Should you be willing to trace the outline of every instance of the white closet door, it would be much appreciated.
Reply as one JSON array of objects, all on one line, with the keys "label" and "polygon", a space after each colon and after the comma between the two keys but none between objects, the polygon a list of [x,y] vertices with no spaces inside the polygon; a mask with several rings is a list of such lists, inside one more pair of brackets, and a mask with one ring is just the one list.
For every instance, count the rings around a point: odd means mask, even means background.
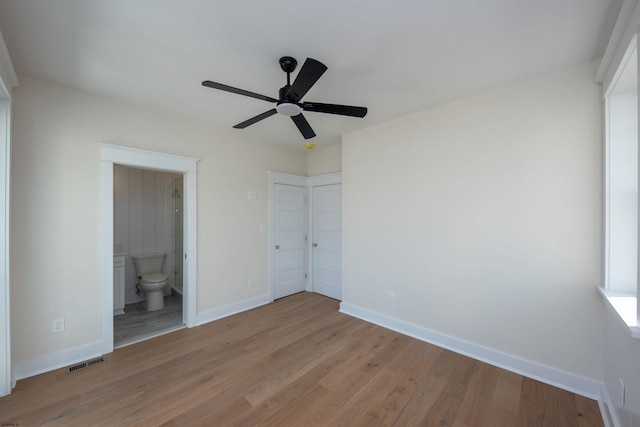
[{"label": "white closet door", "polygon": [[306,205],[305,201],[307,188],[298,186],[275,184],[275,228],[274,232],[275,240],[274,256],[275,272],[274,299],[281,298],[305,290],[306,283],[305,272],[305,233],[306,223],[305,219]]},{"label": "white closet door", "polygon": [[342,268],[341,261],[342,250],[341,248],[342,238],[341,206],[341,184],[314,187],[313,224],[313,291],[341,301],[342,294],[341,275]]}]

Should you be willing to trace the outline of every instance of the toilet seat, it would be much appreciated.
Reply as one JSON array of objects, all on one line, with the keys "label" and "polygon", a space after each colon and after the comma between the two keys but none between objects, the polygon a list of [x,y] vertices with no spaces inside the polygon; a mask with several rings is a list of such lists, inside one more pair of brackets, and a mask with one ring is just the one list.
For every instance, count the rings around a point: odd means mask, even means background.
[{"label": "toilet seat", "polygon": [[149,274],[142,276],[141,281],[141,282],[152,283],[160,283],[168,280],[168,275],[163,273],[152,273],[154,274]]}]

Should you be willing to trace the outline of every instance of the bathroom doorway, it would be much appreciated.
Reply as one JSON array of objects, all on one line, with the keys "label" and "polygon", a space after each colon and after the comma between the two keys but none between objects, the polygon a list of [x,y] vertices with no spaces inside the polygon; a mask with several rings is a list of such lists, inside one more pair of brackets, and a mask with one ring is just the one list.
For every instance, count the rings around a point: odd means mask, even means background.
[{"label": "bathroom doorway", "polygon": [[[183,328],[183,236],[183,174],[118,165],[114,165],[114,349],[155,336]],[[163,302],[163,308],[151,311],[147,310],[147,293],[142,287],[133,260],[135,255],[159,254],[163,260],[161,270],[153,272],[166,275],[167,282],[160,295]]]},{"label": "bathroom doorway", "polygon": [[188,327],[196,326],[197,320],[197,164],[200,159],[104,143],[100,143],[100,203],[101,207],[100,226],[101,307],[101,338],[100,345],[102,354],[108,354],[114,350],[114,212],[114,164],[150,170],[156,170],[183,174],[183,287],[183,323]]}]

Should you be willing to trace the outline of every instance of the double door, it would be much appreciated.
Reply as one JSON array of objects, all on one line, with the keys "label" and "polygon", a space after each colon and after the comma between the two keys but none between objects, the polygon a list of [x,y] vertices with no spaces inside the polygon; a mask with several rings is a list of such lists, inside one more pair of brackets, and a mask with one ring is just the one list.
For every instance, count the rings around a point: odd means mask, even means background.
[{"label": "double door", "polygon": [[[340,300],[342,295],[341,278],[341,242],[342,238],[341,219],[341,184],[336,184],[312,187],[281,184],[275,184],[273,265],[274,277],[274,299],[280,298],[309,289],[315,292]],[[308,192],[311,196],[311,207],[308,202]]]}]

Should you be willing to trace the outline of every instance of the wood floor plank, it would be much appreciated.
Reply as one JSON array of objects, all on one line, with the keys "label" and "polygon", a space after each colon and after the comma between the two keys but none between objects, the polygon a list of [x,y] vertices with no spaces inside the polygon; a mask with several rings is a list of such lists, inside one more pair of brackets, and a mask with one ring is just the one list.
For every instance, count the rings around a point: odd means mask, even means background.
[{"label": "wood floor plank", "polygon": [[[320,380],[321,384],[333,392],[337,392],[344,387],[344,377],[352,372],[356,370],[364,372],[361,368],[370,362],[371,359],[376,355],[375,351],[381,347],[393,337],[393,332],[386,330],[382,330],[372,325],[367,325],[365,331],[367,332],[362,336],[363,340],[358,341],[358,345],[352,348],[352,353],[350,357],[337,367],[325,377]],[[372,378],[371,369],[367,377]]]},{"label": "wood floor plank", "polygon": [[408,345],[412,338],[402,335],[396,335],[385,345],[375,350],[375,357],[371,358],[362,369],[372,374],[373,375],[378,370],[384,367],[391,369],[390,366],[393,360],[400,355],[404,348]]},{"label": "wood floor plank", "polygon": [[449,378],[452,369],[456,368],[449,363],[445,362],[452,357],[451,352],[435,347],[430,357],[434,359],[432,366],[422,374],[418,380],[418,384],[415,391],[396,420],[394,425],[399,427],[406,426],[424,425],[430,410],[443,395],[449,383]]},{"label": "wood floor plank", "polygon": [[385,367],[378,369],[376,374],[368,383],[349,399],[345,402],[342,410],[337,412],[335,415],[326,425],[341,427],[349,427],[353,426],[355,421],[361,414],[365,414],[371,409],[376,397],[382,395],[386,395],[391,391],[396,374]]},{"label": "wood floor plank", "polygon": [[595,427],[601,425],[600,421],[601,417],[599,407],[597,402],[583,396],[575,395],[578,421],[578,427]]},{"label": "wood floor plank", "polygon": [[528,378],[524,378],[522,388],[520,406],[518,413],[518,426],[542,425],[570,427],[579,426],[582,422],[582,417],[578,412],[575,396],[573,393],[543,384]]},{"label": "wood floor plank", "polygon": [[453,427],[470,427],[477,425],[477,421],[487,418],[487,412],[491,409],[492,398],[496,385],[498,368],[485,364],[479,364],[478,368],[469,382],[466,394],[459,411],[453,423]]},{"label": "wood floor plank", "polygon": [[471,379],[476,374],[479,367],[479,362],[465,356],[449,352],[445,352],[441,356],[435,366],[443,369],[441,374],[447,378],[447,383],[439,397],[427,413],[423,422],[429,425],[452,425],[467,393],[467,389]]},{"label": "wood floor plank", "polygon": [[[216,411],[210,411],[198,420],[189,424],[195,427],[226,426],[230,425],[235,420],[252,409],[251,404],[243,397],[238,397],[228,404]],[[183,424],[174,424],[178,426]]]},{"label": "wood floor plank", "polygon": [[[306,392],[299,395],[300,399],[305,404],[289,404],[263,422],[259,424],[265,427],[280,427],[288,425],[292,425],[292,420],[296,420],[294,424],[301,425],[305,425],[303,419],[305,414],[317,408],[322,406],[325,400],[329,395],[329,391],[315,382]],[[248,424],[238,424],[244,426]]]},{"label": "wood floor plank", "polygon": [[501,369],[497,369],[496,374],[496,384],[491,399],[491,406],[487,409],[484,419],[477,424],[485,427],[502,426],[516,426],[519,406],[520,402],[521,390],[523,377],[517,374]]},{"label": "wood floor plank", "polygon": [[184,329],[146,341],[121,348],[106,356],[106,362],[71,373],[62,369],[19,381],[12,394],[0,399],[0,424],[16,424],[20,426],[232,426],[399,426],[511,427],[521,425],[603,427],[597,402],[471,359],[340,313],[337,301],[319,295],[303,292],[258,308],[191,329]]},{"label": "wood floor plank", "polygon": [[426,348],[423,347],[413,354],[413,361],[398,378],[390,392],[380,398],[375,400],[369,411],[362,416],[358,422],[353,425],[368,426],[378,425],[385,426],[392,426],[406,404],[417,388],[420,375],[431,367],[433,359],[425,357]]}]

